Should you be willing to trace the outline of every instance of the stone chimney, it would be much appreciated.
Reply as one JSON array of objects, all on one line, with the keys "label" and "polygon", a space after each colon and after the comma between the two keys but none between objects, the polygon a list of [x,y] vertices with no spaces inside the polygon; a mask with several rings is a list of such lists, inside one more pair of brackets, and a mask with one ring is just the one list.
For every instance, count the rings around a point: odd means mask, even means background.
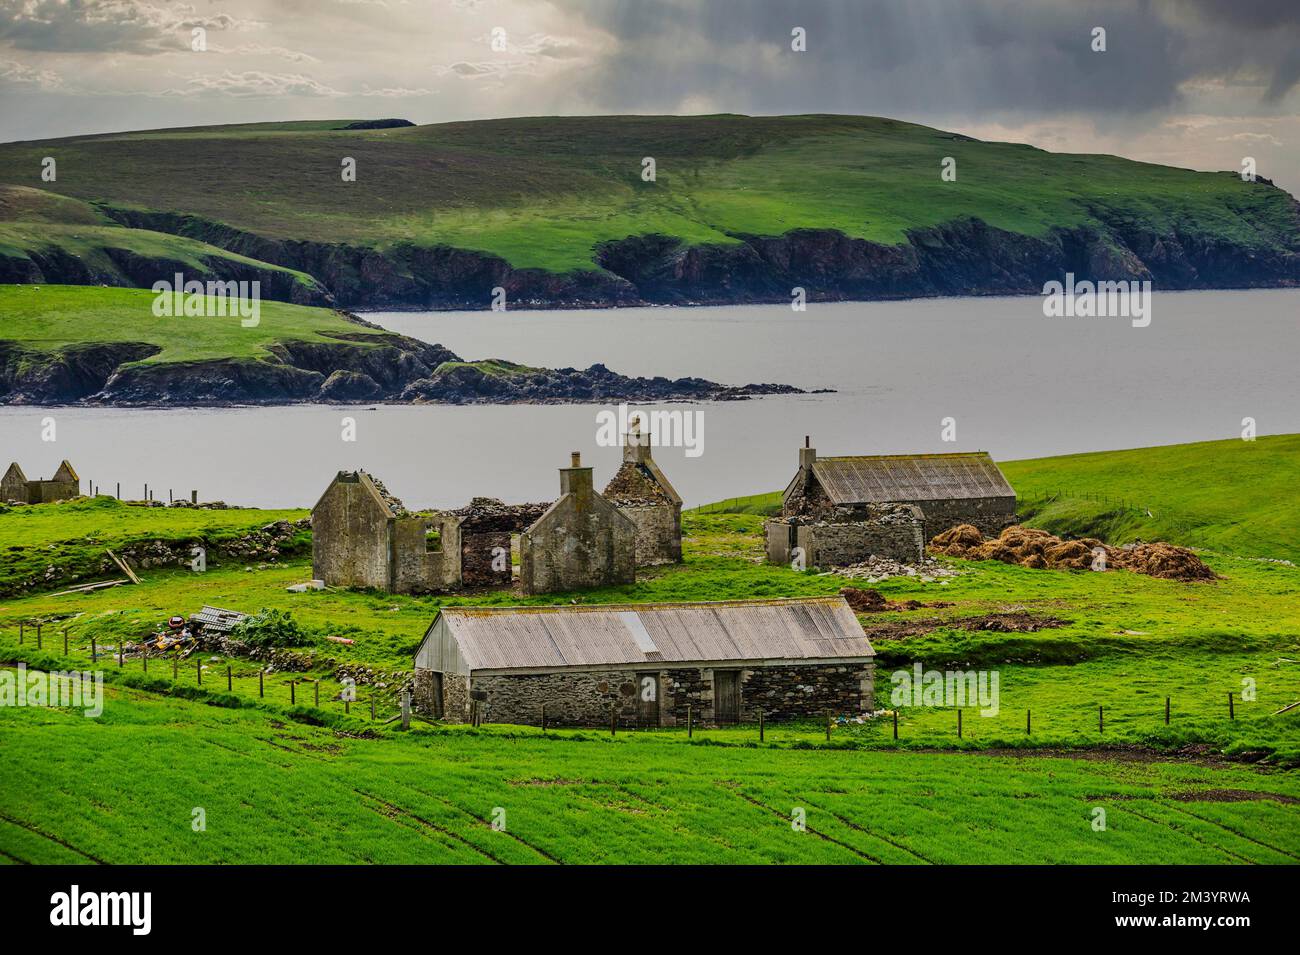
[{"label": "stone chimney", "polygon": [[593,492],[593,475],[592,468],[581,466],[580,452],[571,452],[571,467],[560,469],[560,483],[561,495],[572,493],[578,496],[590,496]]},{"label": "stone chimney", "polygon": [[810,436],[805,436],[805,445],[799,449],[799,466],[802,471],[808,470],[817,459],[816,454],[816,450],[810,446]]},{"label": "stone chimney", "polygon": [[644,464],[651,460],[651,436],[649,432],[641,432],[640,427],[640,418],[632,420],[628,432],[624,437],[623,458],[624,463]]}]

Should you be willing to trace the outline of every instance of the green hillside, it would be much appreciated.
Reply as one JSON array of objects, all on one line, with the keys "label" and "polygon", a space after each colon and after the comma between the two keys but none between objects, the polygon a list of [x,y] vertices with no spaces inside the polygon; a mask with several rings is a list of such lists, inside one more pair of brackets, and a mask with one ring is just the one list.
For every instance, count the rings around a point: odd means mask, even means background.
[{"label": "green hillside", "polygon": [[[1245,555],[1300,561],[1300,509],[1295,506],[1294,484],[1300,472],[1300,435],[1277,435],[1246,441],[1238,439],[998,462],[1019,497],[1018,512],[1027,525],[1074,537],[1097,537],[1113,544],[1157,540]],[[780,513],[781,492],[768,493],[729,499],[699,508],[700,512],[769,515]]]},{"label": "green hillside", "polygon": [[[988,142],[886,118],[829,115],[765,117],[687,116],[544,117],[453,123],[380,130],[341,130],[347,121],[212,127],[136,132],[0,145],[0,181],[125,208],[192,214],[265,237],[385,247],[394,243],[441,244],[500,255],[512,265],[562,272],[593,268],[593,249],[602,242],[655,233],[696,244],[735,244],[741,235],[778,236],[795,229],[829,229],[892,246],[906,241],[908,232],[974,217],[1012,233],[1043,238],[1052,229],[1092,227],[1102,234],[1130,231],[1213,239],[1260,252],[1298,251],[1293,204],[1285,192],[1226,173],[1199,173],[1100,155],[1053,154],[1025,145]],[[947,156],[957,161],[957,181],[941,182],[939,164]],[[339,167],[345,156],[357,160],[356,182],[342,182]],[[57,159],[57,182],[41,181],[42,158]],[[641,181],[643,157],[656,159],[657,182]]]}]

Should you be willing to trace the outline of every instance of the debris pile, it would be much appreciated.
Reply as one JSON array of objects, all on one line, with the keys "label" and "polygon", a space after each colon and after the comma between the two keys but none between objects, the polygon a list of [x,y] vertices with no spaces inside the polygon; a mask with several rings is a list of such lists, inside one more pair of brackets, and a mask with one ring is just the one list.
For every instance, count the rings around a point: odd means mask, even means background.
[{"label": "debris pile", "polygon": [[932,608],[944,608],[953,606],[952,603],[939,601],[931,603],[925,603],[911,599],[904,601],[888,601],[878,590],[863,588],[848,587],[841,589],[840,593],[855,613],[869,613],[889,611],[903,611]]},{"label": "debris pile", "polygon": [[1111,547],[1094,538],[1066,540],[1042,530],[1015,525],[1004,529],[998,537],[986,540],[974,526],[963,524],[935,536],[929,548],[932,553],[972,560],[994,560],[1036,569],[1073,569],[1080,570],[1118,568],[1159,578],[1186,581],[1213,580],[1219,577],[1189,549],[1161,542],[1132,544],[1121,547]]},{"label": "debris pile", "polygon": [[828,572],[846,578],[864,580],[869,583],[874,583],[895,577],[914,577],[925,583],[961,575],[959,571],[946,566],[930,558],[923,558],[919,563],[911,564],[880,556],[873,555],[867,559],[851,565],[834,567]]}]

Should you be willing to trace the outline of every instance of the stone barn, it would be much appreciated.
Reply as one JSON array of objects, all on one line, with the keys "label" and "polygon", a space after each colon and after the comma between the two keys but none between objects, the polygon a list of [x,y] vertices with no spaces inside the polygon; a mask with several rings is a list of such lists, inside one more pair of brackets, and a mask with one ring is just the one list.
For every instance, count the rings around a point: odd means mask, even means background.
[{"label": "stone barn", "polygon": [[461,587],[461,562],[460,517],[439,514],[413,515],[376,480],[365,471],[339,471],[312,511],[313,553],[313,575],[329,586],[371,588],[397,593],[419,593],[451,590]]},{"label": "stone barn", "polygon": [[415,655],[415,705],[425,714],[458,722],[468,718],[471,697],[480,700],[480,715],[493,722],[539,725],[544,705],[548,725],[609,726],[612,717],[621,726],[658,727],[685,726],[689,706],[695,723],[704,726],[756,721],[761,710],[766,720],[862,714],[874,710],[874,650],[843,597],[827,597],[693,603],[495,608],[443,608],[434,619]]},{"label": "stone barn", "polygon": [[636,525],[617,507],[594,490],[592,468],[581,466],[580,453],[572,452],[571,467],[560,469],[561,496],[520,537],[520,584],[525,595],[605,586],[635,582],[636,554]]},{"label": "stone barn", "polygon": [[987,536],[994,536],[1016,521],[1016,497],[1014,491],[987,452],[831,457],[819,458],[807,439],[799,455],[799,469],[782,495],[782,517],[837,521],[857,510],[882,505],[911,505],[920,509],[924,541],[958,524],[972,524]]},{"label": "stone barn", "polygon": [[80,480],[78,474],[65,458],[51,479],[28,480],[18,463],[13,462],[0,480],[0,501],[36,504],[75,498],[80,495]]},{"label": "stone barn", "polygon": [[636,565],[647,566],[680,562],[682,558],[681,512],[682,500],[652,457],[649,432],[640,432],[639,424],[635,423],[624,439],[623,463],[604,491],[604,496],[636,525]]}]

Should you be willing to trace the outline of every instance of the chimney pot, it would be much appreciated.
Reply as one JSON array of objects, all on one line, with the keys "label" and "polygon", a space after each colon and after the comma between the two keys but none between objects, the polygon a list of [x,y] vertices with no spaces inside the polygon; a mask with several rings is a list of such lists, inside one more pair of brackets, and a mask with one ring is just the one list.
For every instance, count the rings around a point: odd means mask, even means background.
[{"label": "chimney pot", "polygon": [[576,468],[581,466],[580,452],[575,451],[571,453],[571,467]]}]

